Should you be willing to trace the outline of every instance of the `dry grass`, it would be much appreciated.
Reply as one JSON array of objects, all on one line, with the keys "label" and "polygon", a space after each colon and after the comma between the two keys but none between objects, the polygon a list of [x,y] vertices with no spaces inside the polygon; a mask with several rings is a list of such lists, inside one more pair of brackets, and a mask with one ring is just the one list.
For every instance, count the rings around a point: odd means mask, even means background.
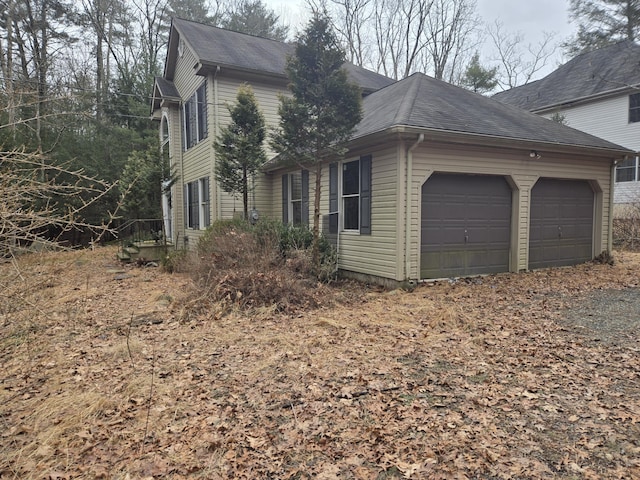
[{"label": "dry grass", "polygon": [[0,300],[1,344],[0,435],[0,478],[346,478],[562,478],[640,478],[640,395],[637,389],[638,343],[605,346],[571,330],[559,321],[564,307],[598,289],[625,288],[638,282],[639,254],[618,254],[616,265],[587,265],[522,274],[490,276],[475,281],[421,285],[412,292],[377,290],[349,283],[327,289],[341,301],[286,315],[267,305],[248,314],[229,309],[225,315],[203,309],[186,319],[181,313],[192,282],[184,275],[116,265],[113,248],[95,251],[23,257],[18,270],[7,264],[0,267],[4,289]]}]

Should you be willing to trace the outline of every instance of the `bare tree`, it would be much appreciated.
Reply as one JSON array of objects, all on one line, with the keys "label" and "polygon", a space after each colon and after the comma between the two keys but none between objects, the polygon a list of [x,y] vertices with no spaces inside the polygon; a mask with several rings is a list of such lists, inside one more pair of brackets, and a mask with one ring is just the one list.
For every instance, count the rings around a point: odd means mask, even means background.
[{"label": "bare tree", "polygon": [[475,0],[435,0],[428,19],[426,30],[426,49],[428,54],[425,60],[424,70],[431,69],[435,78],[447,80],[452,83],[459,83],[464,67],[477,47],[476,44],[471,43],[471,36],[481,23],[475,13],[476,5]]},{"label": "bare tree", "polygon": [[502,23],[496,20],[494,24],[488,28],[488,33],[492,40],[493,45],[496,51],[496,60],[499,64],[498,81],[503,89],[511,88],[528,83],[536,73],[546,66],[559,47],[554,41],[556,34],[552,32],[543,32],[543,38],[536,44],[524,44],[524,38],[521,32],[511,33],[505,31]]},{"label": "bare tree", "polygon": [[[58,246],[55,234],[59,235],[71,229],[91,229],[96,239],[109,229],[108,225],[90,225],[82,220],[83,212],[115,186],[87,176],[80,171],[69,170],[62,166],[51,165],[40,153],[21,150],[10,151],[0,151],[0,256],[13,256],[18,248],[30,245],[35,242]],[[47,164],[46,180],[42,180],[38,174],[40,166]],[[113,211],[110,219],[118,212]]]},{"label": "bare tree", "polygon": [[369,63],[370,59],[369,37],[368,24],[373,15],[371,7],[375,0],[329,0],[335,6],[333,24],[335,29],[345,49],[347,60],[359,66],[364,66]]}]

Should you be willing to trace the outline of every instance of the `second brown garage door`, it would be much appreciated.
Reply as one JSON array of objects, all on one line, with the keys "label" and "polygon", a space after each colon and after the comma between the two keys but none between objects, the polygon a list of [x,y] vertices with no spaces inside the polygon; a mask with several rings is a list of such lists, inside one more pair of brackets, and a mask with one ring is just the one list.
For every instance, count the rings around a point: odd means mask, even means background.
[{"label": "second brown garage door", "polygon": [[511,211],[512,190],[504,177],[485,175],[448,174],[440,173],[431,175],[422,188],[421,241],[421,278],[442,278],[509,271],[509,266]]},{"label": "second brown garage door", "polygon": [[541,178],[534,186],[531,193],[531,205],[529,255],[529,269],[577,264],[590,260],[593,256],[593,235],[594,193],[588,181]]}]

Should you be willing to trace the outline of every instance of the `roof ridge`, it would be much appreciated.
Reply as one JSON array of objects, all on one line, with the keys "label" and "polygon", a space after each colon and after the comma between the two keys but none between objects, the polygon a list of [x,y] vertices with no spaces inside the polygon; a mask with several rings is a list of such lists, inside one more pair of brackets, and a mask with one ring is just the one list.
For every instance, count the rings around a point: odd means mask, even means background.
[{"label": "roof ridge", "polygon": [[[403,80],[411,80],[411,82],[405,91],[401,101],[399,103],[398,109],[394,118],[394,122],[398,124],[403,124],[407,122],[415,104],[417,97],[417,93],[419,90],[421,76],[426,76],[420,72],[416,72]],[[401,84],[401,82],[397,82],[391,85]]]},{"label": "roof ridge", "polygon": [[294,42],[286,42],[267,37],[262,36],[230,29],[218,26],[207,23],[187,19],[179,17],[172,17],[172,21],[177,20],[215,29],[220,30],[231,33],[268,41],[273,42],[284,45],[294,45]]}]

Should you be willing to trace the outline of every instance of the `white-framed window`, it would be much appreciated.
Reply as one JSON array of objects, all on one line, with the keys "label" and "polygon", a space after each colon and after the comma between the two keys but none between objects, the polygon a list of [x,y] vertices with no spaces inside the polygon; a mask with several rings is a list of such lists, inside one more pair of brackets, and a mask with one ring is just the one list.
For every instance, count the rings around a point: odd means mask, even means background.
[{"label": "white-framed window", "polygon": [[365,155],[356,160],[349,160],[338,163],[329,164],[329,196],[328,229],[329,235],[337,234],[339,230],[355,232],[366,235],[371,235],[371,205],[372,155]]},{"label": "white-framed window", "polygon": [[210,186],[209,177],[204,177],[200,179],[190,182],[185,185],[184,201],[185,211],[185,227],[196,230],[207,228],[211,224],[210,213]]},{"label": "white-framed window", "polygon": [[309,173],[306,169],[282,175],[282,194],[283,222],[295,225],[307,225],[309,222]]},{"label": "white-framed window", "polygon": [[297,172],[289,174],[289,217],[291,224],[298,225],[302,224],[302,177],[301,172]]},{"label": "white-framed window", "polygon": [[194,146],[204,139],[208,137],[207,111],[206,88],[206,83],[205,81],[183,105],[182,111],[183,127],[183,148],[186,150]]},{"label": "white-framed window", "polygon": [[343,222],[343,230],[349,230],[358,231],[360,226],[360,160],[353,161],[342,163],[342,175],[341,190],[342,200]]},{"label": "white-framed window", "polygon": [[638,157],[634,157],[623,161],[619,163],[616,167],[616,176],[615,180],[617,183],[626,182],[636,181],[639,179],[638,174]]},{"label": "white-framed window", "polygon": [[629,123],[640,122],[640,93],[636,93],[629,96]]}]

